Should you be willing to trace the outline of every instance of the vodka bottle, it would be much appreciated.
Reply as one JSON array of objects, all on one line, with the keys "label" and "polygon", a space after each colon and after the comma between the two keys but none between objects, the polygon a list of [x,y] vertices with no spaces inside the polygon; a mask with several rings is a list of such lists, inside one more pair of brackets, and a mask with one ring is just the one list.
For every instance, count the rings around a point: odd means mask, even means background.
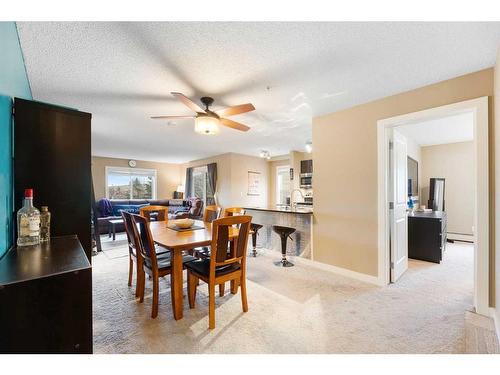
[{"label": "vodka bottle", "polygon": [[25,189],[25,194],[23,207],[17,212],[17,223],[18,233],[17,246],[26,246],[39,244],[40,240],[40,211],[33,206],[33,189]]},{"label": "vodka bottle", "polygon": [[46,242],[50,240],[50,223],[51,215],[49,211],[47,206],[42,206],[41,208],[40,221],[40,242]]}]

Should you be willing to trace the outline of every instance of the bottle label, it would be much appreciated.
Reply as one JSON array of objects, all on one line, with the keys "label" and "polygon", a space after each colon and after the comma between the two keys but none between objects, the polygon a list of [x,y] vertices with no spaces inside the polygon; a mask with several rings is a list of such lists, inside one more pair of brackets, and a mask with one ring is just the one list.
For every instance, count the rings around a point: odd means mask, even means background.
[{"label": "bottle label", "polygon": [[29,235],[32,236],[37,236],[39,235],[40,225],[40,221],[39,217],[30,217],[28,221]]},{"label": "bottle label", "polygon": [[19,232],[19,236],[21,237],[30,236],[29,220],[27,217],[24,217],[20,218]]}]

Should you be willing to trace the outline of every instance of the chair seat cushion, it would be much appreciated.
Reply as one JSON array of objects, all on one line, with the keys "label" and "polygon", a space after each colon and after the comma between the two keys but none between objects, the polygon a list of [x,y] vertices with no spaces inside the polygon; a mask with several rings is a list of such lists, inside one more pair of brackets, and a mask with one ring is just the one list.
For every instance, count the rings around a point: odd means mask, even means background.
[{"label": "chair seat cushion", "polygon": [[[171,268],[171,254],[169,253],[164,253],[162,254],[157,256],[158,269],[161,270],[165,270]],[[183,263],[186,263],[191,262],[198,259],[194,257],[189,255],[183,255]],[[151,260],[149,259],[145,259],[144,263],[147,268],[151,269]]]},{"label": "chair seat cushion", "polygon": [[[193,261],[186,264],[186,268],[190,269],[199,274],[205,276],[209,277],[210,263],[210,259],[202,259]],[[235,271],[241,268],[239,263],[228,264],[230,265],[220,266],[216,267],[216,276],[221,276]]]}]

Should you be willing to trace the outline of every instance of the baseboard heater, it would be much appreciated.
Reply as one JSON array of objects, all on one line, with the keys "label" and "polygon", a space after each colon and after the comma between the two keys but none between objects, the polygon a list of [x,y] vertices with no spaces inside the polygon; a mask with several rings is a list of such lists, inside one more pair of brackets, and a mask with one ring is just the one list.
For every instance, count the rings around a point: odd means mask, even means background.
[{"label": "baseboard heater", "polygon": [[461,242],[474,243],[474,236],[470,234],[457,233],[451,232],[447,232],[447,242],[453,243],[456,241]]}]

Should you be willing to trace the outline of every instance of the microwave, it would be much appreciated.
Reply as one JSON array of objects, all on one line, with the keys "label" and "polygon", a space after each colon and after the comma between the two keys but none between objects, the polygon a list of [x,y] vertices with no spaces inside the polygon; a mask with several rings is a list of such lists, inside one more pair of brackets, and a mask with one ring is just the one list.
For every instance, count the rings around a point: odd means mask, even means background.
[{"label": "microwave", "polygon": [[303,188],[312,188],[312,173],[304,173],[300,174],[300,187]]}]

